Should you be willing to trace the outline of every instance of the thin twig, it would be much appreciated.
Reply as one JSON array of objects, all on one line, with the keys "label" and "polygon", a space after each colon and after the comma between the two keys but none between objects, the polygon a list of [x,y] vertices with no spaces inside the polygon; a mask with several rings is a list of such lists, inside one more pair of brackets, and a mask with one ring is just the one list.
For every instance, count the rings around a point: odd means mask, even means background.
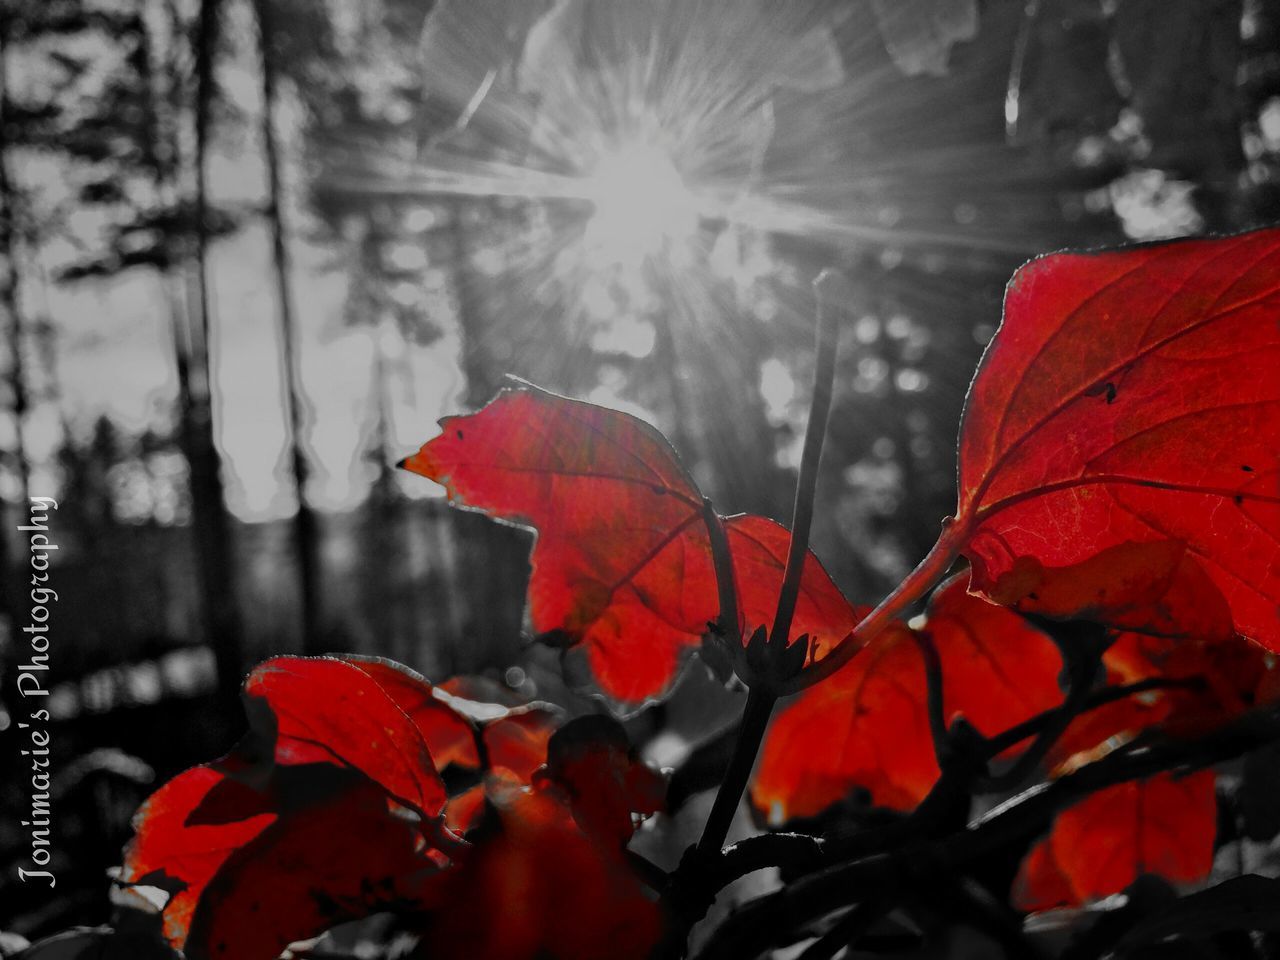
[{"label": "thin twig", "polygon": [[839,276],[830,270],[825,270],[813,281],[818,301],[817,311],[816,352],[812,401],[806,430],[793,510],[789,551],[770,639],[774,646],[782,646],[788,641],[808,550],[818,475],[832,400],[839,327],[837,320],[839,312],[828,303],[831,288]]},{"label": "thin twig", "polygon": [[923,630],[912,630],[911,634],[923,658],[926,677],[926,710],[936,758],[940,769],[946,769],[948,765],[949,739],[944,704],[944,690],[941,658],[931,635]]},{"label": "thin twig", "polygon": [[[1171,689],[1198,689],[1203,687],[1204,679],[1196,677],[1177,679],[1162,677],[1152,677],[1125,685],[1109,686],[1092,692],[1073,718],[1125,698],[1143,693]],[[1023,741],[1039,734],[1060,714],[1066,710],[1066,703],[1041,712],[1017,725],[987,739],[986,743],[989,756],[993,758]]]},{"label": "thin twig", "polygon": [[717,628],[724,642],[741,643],[736,585],[730,550],[722,519],[715,511],[710,499],[704,498],[702,516],[710,539],[718,592],[719,612],[717,618]]},{"label": "thin twig", "polygon": [[[698,884],[700,876],[719,857],[748,781],[777,698],[808,548],[818,473],[832,399],[838,332],[837,313],[826,301],[834,275],[824,270],[814,283],[818,297],[815,370],[812,401],[795,496],[789,550],[765,658],[766,670],[750,670],[751,676],[744,677],[750,688],[733,754],[690,862],[679,872],[671,888],[679,893],[686,877]],[[740,643],[736,599],[727,592],[734,579],[727,542],[716,547],[717,537],[724,538],[723,526],[708,505],[703,510],[715,552],[721,611],[720,631],[725,631],[724,611],[734,611],[730,642]],[[683,954],[688,926],[671,931],[664,948],[667,953]],[[697,918],[689,915],[685,919],[690,926]]]},{"label": "thin twig", "polygon": [[883,914],[883,906],[877,900],[867,900],[859,903],[838,920],[833,926],[800,954],[798,960],[831,960],[843,950],[853,945]]}]

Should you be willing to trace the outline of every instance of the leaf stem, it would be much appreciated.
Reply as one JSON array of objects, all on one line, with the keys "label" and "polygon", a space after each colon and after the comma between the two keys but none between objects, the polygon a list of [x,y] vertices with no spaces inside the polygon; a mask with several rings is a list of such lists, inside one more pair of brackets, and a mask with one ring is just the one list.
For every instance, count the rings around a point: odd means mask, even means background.
[{"label": "leaf stem", "polygon": [[722,643],[742,644],[735,580],[731,553],[722,519],[715,511],[710,499],[704,498],[702,512],[703,521],[707,529],[712,551],[718,593],[719,609],[716,624]]},{"label": "leaf stem", "polygon": [[925,667],[927,693],[926,697],[927,715],[936,758],[940,769],[946,769],[946,754],[949,749],[949,740],[944,705],[945,701],[941,657],[931,635],[922,630],[912,630],[911,634],[921,654]]},{"label": "leaf stem", "polygon": [[[782,663],[799,594],[812,521],[818,473],[831,406],[838,339],[837,311],[829,307],[828,298],[837,274],[826,269],[813,281],[817,296],[816,353],[812,403],[806,430],[794,504],[789,550],[776,611],[768,644],[775,664]],[[778,696],[780,678],[766,675],[753,677],[730,762],[693,855],[696,863],[707,864],[720,855],[752,770]],[[733,610],[732,641],[741,643],[731,561],[721,522],[708,505],[704,505],[704,518],[711,536],[716,565],[721,608],[720,629],[725,629],[725,611]]]},{"label": "leaf stem", "polygon": [[821,660],[811,664],[799,675],[786,683],[780,691],[780,695],[794,694],[828,678],[849,662],[855,654],[878,636],[890,622],[919,600],[945,576],[958,556],[968,531],[958,526],[948,517],[937,541],[917,567],[857,625],[847,638]]},{"label": "leaf stem", "polygon": [[896,901],[918,892],[922,871],[953,872],[990,859],[1011,844],[1024,842],[1046,829],[1055,814],[1084,797],[1112,785],[1175,770],[1191,772],[1237,756],[1280,739],[1280,713],[1274,709],[1254,711],[1197,740],[1173,740],[1118,750],[1050,783],[1038,785],[998,807],[965,828],[922,845],[911,845],[828,866],[808,876],[793,879],[780,889],[743,905],[709,937],[698,960],[742,960],[759,955],[775,945],[780,933],[872,896]]},{"label": "leaf stem", "polygon": [[753,767],[760,742],[763,737],[777,697],[770,692],[754,688],[749,691],[738,736],[728,769],[717,793],[697,846],[697,855],[705,861],[720,853]]},{"label": "leaf stem", "polygon": [[811,407],[807,424],[794,504],[788,557],[770,637],[773,646],[781,647],[787,643],[798,597],[809,541],[818,475],[832,400],[838,337],[838,311],[828,305],[831,288],[838,280],[838,274],[825,268],[813,282],[817,297],[816,354]]},{"label": "leaf stem", "polygon": [[[812,399],[795,496],[789,550],[768,646],[780,651],[786,646],[798,598],[812,521],[818,473],[831,406],[838,335],[837,311],[829,307],[828,296],[838,275],[827,268],[813,281],[817,295],[816,352]],[[698,845],[699,855],[707,856],[720,851],[747,782],[777,697],[777,681],[758,677],[751,687],[734,751]],[[706,517],[715,551],[726,559],[716,559],[722,612],[730,602],[724,580],[732,591],[732,570],[722,571],[728,559],[727,543],[716,551],[718,518]]]},{"label": "leaf stem", "polygon": [[[1142,693],[1173,689],[1198,689],[1203,687],[1203,679],[1196,677],[1181,679],[1162,677],[1152,677],[1125,685],[1107,686],[1091,694],[1078,710],[1071,713],[1072,718],[1119,700]],[[986,746],[989,756],[994,757],[1027,739],[1039,735],[1060,715],[1069,710],[1065,703],[1044,711],[1015,726],[987,739]]]}]

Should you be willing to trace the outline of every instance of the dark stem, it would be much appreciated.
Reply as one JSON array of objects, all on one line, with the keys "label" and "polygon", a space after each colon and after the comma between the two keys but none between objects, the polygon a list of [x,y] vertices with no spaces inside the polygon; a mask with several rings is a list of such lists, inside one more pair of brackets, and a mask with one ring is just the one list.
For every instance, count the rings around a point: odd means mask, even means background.
[{"label": "dark stem", "polygon": [[[773,663],[782,663],[797,602],[811,526],[818,473],[832,397],[838,336],[837,311],[829,308],[826,297],[835,275],[825,269],[814,282],[818,298],[814,386],[794,504],[790,543],[778,604],[768,645]],[[766,675],[751,677],[751,686],[730,761],[699,840],[692,853],[693,874],[706,870],[719,857],[748,781],[778,695],[779,678]],[[718,628],[730,643],[741,644],[731,558],[720,519],[705,502],[703,514],[712,542],[720,600]],[[670,948],[682,953],[687,928],[673,932]],[[728,611],[733,613],[733,623],[726,623]]]},{"label": "dark stem", "polygon": [[1105,648],[1106,631],[1094,624],[1077,622],[1063,624],[1061,630],[1071,631],[1074,639],[1057,632],[1052,636],[1063,657],[1068,686],[1064,701],[1059,708],[1047,721],[1034,740],[1008,770],[999,775],[979,777],[974,785],[980,792],[997,793],[1012,790],[1040,769],[1042,763],[1065,732],[1074,718],[1084,711],[1090,698],[1095,679],[1102,668],[1102,652]]},{"label": "dark stem", "polygon": [[831,960],[847,948],[851,948],[881,916],[883,911],[880,903],[873,899],[860,902],[844,915],[826,932],[800,954],[798,960]]},{"label": "dark stem", "polygon": [[940,769],[946,769],[949,738],[945,714],[943,678],[941,658],[931,635],[921,630],[912,630],[910,632],[923,658],[926,677],[927,694],[926,698],[927,714],[936,757]]},{"label": "dark stem", "polygon": [[806,834],[780,832],[762,834],[747,838],[725,849],[711,874],[717,890],[757,870],[785,866],[790,872],[813,872],[825,863],[827,841]]},{"label": "dark stem", "polygon": [[816,357],[811,408],[806,430],[793,510],[789,549],[784,576],[770,638],[774,646],[781,647],[787,643],[800,588],[812,521],[818,474],[831,407],[838,337],[838,311],[829,305],[830,288],[837,280],[837,274],[825,269],[814,282],[817,299]]},{"label": "dark stem", "polygon": [[898,616],[922,598],[945,576],[957,557],[968,531],[947,520],[937,542],[916,568],[854,628],[849,637],[835,647],[828,656],[806,668],[803,672],[782,686],[780,696],[796,693],[828,678],[844,666]]},{"label": "dark stem", "polygon": [[776,698],[771,692],[752,689],[748,694],[738,738],[727,771],[718,791],[697,847],[698,856],[705,861],[719,854],[723,846],[734,816],[752,770],[759,745],[764,735]]},{"label": "dark stem", "polygon": [[778,934],[872,896],[895,900],[911,897],[923,874],[964,871],[973,863],[987,861],[1011,844],[1025,842],[1044,831],[1059,811],[1104,788],[1168,771],[1189,772],[1237,757],[1280,739],[1280,710],[1254,711],[1198,740],[1174,740],[1152,744],[1131,744],[1048,784],[1040,785],[1007,802],[968,827],[922,845],[914,845],[838,864],[790,882],[782,889],[746,904],[712,935],[699,959],[747,960],[771,948]]},{"label": "dark stem", "polygon": [[719,611],[716,625],[721,641],[733,644],[741,644],[736,586],[730,550],[722,519],[715,511],[710,500],[704,498],[702,516],[707,529],[711,545],[717,584]]},{"label": "dark stem", "polygon": [[[1201,678],[1174,679],[1162,677],[1152,677],[1125,685],[1109,686],[1093,692],[1071,716],[1076,717],[1116,701],[1145,692],[1172,689],[1196,689],[1204,686]],[[995,757],[1026,739],[1042,734],[1058,716],[1067,711],[1066,703],[1044,711],[1001,733],[987,739],[988,756]]]},{"label": "dark stem", "polygon": [[[799,478],[797,483],[788,556],[769,644],[776,651],[785,649],[797,601],[811,526],[818,473],[832,398],[838,330],[837,313],[827,303],[828,291],[836,276],[825,269],[813,283],[818,295],[815,368],[811,409],[805,436]],[[755,684],[749,694],[733,756],[698,844],[700,857],[719,853],[747,782],[777,697],[772,679],[762,685],[759,678],[752,678]],[[720,545],[717,570],[722,610],[734,609],[733,639],[737,643],[736,600],[726,593],[726,581],[732,585],[732,573],[727,544]],[[717,523],[708,522],[714,549]]]},{"label": "dark stem", "polygon": [[[726,849],[706,878],[710,889],[718,890],[756,870],[778,867],[789,873],[812,873],[821,867],[890,850],[911,838],[918,840],[935,834],[930,825],[935,818],[928,816],[940,787],[936,788],[909,817],[841,840],[834,839],[820,840],[804,834],[776,833],[747,838]],[[1149,678],[1126,685],[1107,687],[1093,692],[1079,709],[1069,714],[1073,718],[1110,703],[1144,692],[1167,689],[1195,689],[1204,682],[1198,678],[1185,679]],[[1041,713],[982,742],[979,750],[989,759],[1022,742],[1041,733],[1068,710],[1064,704]],[[967,780],[964,789],[971,789],[973,784]],[[943,731],[949,742],[952,735]],[[945,774],[948,768],[940,762]]]}]

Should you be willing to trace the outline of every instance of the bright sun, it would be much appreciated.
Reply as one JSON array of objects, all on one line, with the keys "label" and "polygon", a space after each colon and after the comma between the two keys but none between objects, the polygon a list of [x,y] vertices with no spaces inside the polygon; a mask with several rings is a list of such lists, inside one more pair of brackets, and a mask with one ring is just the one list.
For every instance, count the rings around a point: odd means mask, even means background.
[{"label": "bright sun", "polygon": [[585,183],[585,194],[595,208],[586,228],[585,239],[588,251],[605,262],[633,266],[665,248],[678,245],[695,233],[698,223],[696,198],[686,185],[670,157],[660,149],[644,143],[632,143],[601,157]]}]

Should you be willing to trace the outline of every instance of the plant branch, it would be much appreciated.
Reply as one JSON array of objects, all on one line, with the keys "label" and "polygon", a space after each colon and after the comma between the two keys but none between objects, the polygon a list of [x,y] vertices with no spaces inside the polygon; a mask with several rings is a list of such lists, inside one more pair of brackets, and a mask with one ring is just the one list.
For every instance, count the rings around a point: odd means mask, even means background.
[{"label": "plant branch", "polygon": [[[838,340],[838,312],[830,307],[827,299],[836,275],[825,269],[814,282],[818,302],[816,324],[816,353],[812,403],[806,431],[794,502],[789,549],[772,629],[761,650],[749,647],[744,658],[734,659],[745,666],[749,692],[733,752],[699,840],[681,877],[705,890],[709,888],[701,875],[718,859],[748,781],[788,667],[787,649],[806,559],[820,462],[831,407]],[[721,611],[717,628],[731,643],[741,644],[731,557],[720,519],[706,502],[702,513],[711,537],[716,566]],[[673,932],[667,951],[683,952],[687,927]],[[732,623],[726,623],[726,611],[733,611]],[[678,891],[681,878],[672,885]]]},{"label": "plant branch", "polygon": [[782,867],[792,872],[811,872],[825,865],[827,841],[804,834],[779,832],[763,834],[745,839],[726,848],[707,875],[710,884],[716,891],[757,870]]},{"label": "plant branch", "polygon": [[697,846],[698,857],[705,859],[718,855],[723,845],[755,762],[756,753],[766,730],[776,698],[772,693],[760,691],[754,688],[749,691],[740,729],[732,757],[715,799]]},{"label": "plant branch", "polygon": [[883,914],[882,904],[872,899],[860,902],[844,915],[826,932],[800,954],[798,960],[831,960],[847,948],[852,947]]},{"label": "plant branch", "polygon": [[710,500],[704,497],[702,515],[710,540],[716,578],[719,610],[716,623],[716,628],[721,642],[741,645],[740,627],[736,586],[730,550],[722,519],[715,511]]},{"label": "plant branch", "polygon": [[1082,713],[1089,696],[1089,687],[1078,669],[1072,671],[1069,688],[1063,703],[1046,721],[1032,743],[1017,759],[1009,769],[998,775],[979,777],[976,784],[979,792],[994,793],[1003,792],[1015,788],[1040,767],[1042,762],[1065,732],[1074,718]]},{"label": "plant branch", "polygon": [[1016,842],[1024,842],[1046,830],[1056,813],[1102,788],[1172,770],[1190,771],[1228,760],[1280,739],[1280,710],[1254,711],[1198,740],[1180,740],[1124,747],[1049,784],[1041,784],[1006,802],[969,827],[928,843],[872,855],[830,867],[792,882],[782,889],[745,905],[713,934],[698,960],[745,960],[770,948],[777,933],[870,897],[907,897],[927,876],[943,873],[964,873],[971,865],[990,859],[994,852]]},{"label": "plant branch", "polygon": [[[835,275],[825,269],[813,283],[818,294],[815,368],[812,405],[805,436],[800,472],[796,489],[788,557],[768,645],[774,651],[773,660],[780,662],[788,641],[807,553],[820,460],[831,406],[838,335],[837,312],[829,307],[826,297]],[[735,749],[696,850],[704,857],[720,851],[750,774],[776,700],[778,679],[767,674],[748,677],[751,687]],[[703,508],[715,549],[717,536],[721,539],[717,569],[722,610],[734,610],[733,636],[739,642],[731,560],[719,518],[711,519],[709,506]]]},{"label": "plant branch", "polygon": [[[897,822],[862,831],[844,839],[819,839],[797,833],[773,833],[745,839],[726,849],[707,875],[707,882],[716,890],[756,870],[778,867],[790,874],[808,873],[840,861],[886,851],[911,839],[917,840],[935,834],[930,825],[937,819],[924,814],[935,805],[940,785],[908,816]],[[1079,710],[1070,713],[1072,718],[1124,698],[1146,692],[1168,689],[1194,689],[1204,684],[1200,678],[1179,679],[1149,678],[1126,685],[1106,687],[1092,692]],[[1068,709],[1064,704],[1039,714],[993,737],[980,739],[977,748],[988,760],[1023,741],[1038,734]],[[940,763],[945,778],[951,768]],[[952,738],[952,731],[945,730],[948,743]]]},{"label": "plant branch", "polygon": [[838,281],[838,275],[830,270],[823,270],[813,283],[817,295],[816,354],[811,407],[807,424],[793,510],[790,541],[784,576],[770,637],[771,643],[779,648],[787,643],[800,588],[809,543],[818,475],[832,400],[839,327],[837,322],[838,312],[828,304],[832,286]]},{"label": "plant branch", "polygon": [[[1125,685],[1109,686],[1093,691],[1071,718],[1079,716],[1106,705],[1141,693],[1172,689],[1200,689],[1205,681],[1197,677],[1178,679],[1162,677],[1152,677]],[[1044,711],[1001,733],[987,739],[988,755],[993,758],[1031,737],[1039,735],[1060,714],[1067,710],[1066,703]]]},{"label": "plant branch", "polygon": [[940,769],[944,770],[948,767],[949,738],[945,713],[943,677],[941,658],[931,635],[921,630],[912,630],[911,634],[923,658],[926,677],[926,709],[936,758]]},{"label": "plant branch", "polygon": [[828,656],[812,664],[780,690],[781,695],[793,694],[828,678],[844,666],[897,617],[926,595],[947,573],[958,556],[967,531],[959,528],[948,518],[936,543],[919,565],[876,607],[859,623],[845,640],[834,648]]},{"label": "plant branch", "polygon": [[[837,336],[834,312],[826,308],[826,296],[836,276],[825,270],[814,283],[819,295],[818,334],[818,360],[815,375],[813,411],[807,426],[786,575],[772,635],[785,637],[789,629],[808,541],[813,505],[813,491],[830,407]],[[823,660],[811,664],[798,675],[779,684],[779,696],[796,693],[830,676],[845,664],[899,614],[922,597],[944,576],[958,554],[962,540],[949,519],[938,541],[921,563]]]}]

